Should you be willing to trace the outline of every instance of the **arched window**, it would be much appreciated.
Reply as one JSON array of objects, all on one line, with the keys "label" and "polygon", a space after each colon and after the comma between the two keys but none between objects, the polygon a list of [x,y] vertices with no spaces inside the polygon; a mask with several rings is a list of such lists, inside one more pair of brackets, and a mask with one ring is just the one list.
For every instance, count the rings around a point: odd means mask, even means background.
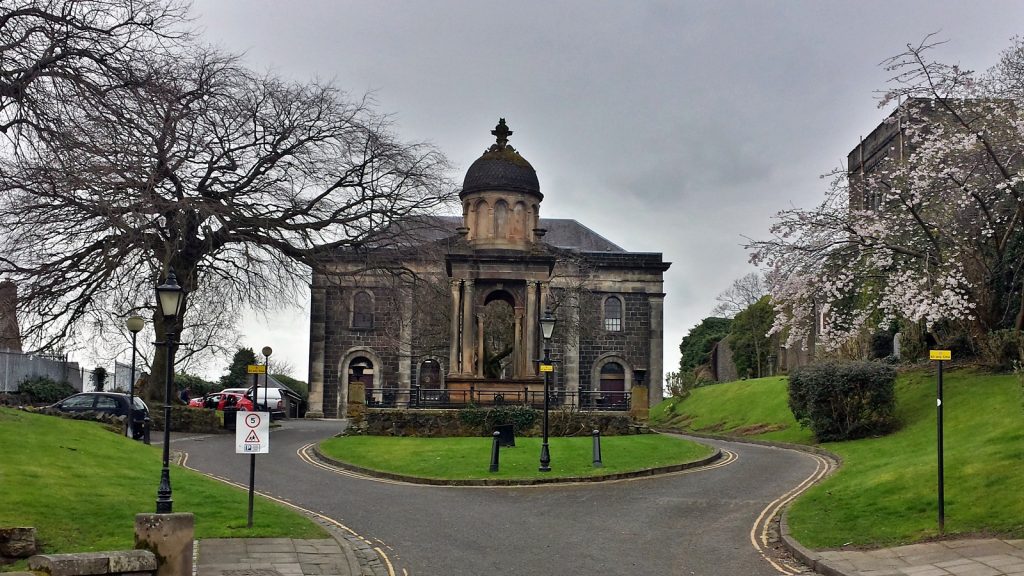
[{"label": "arched window", "polygon": [[373,327],[374,317],[374,304],[373,299],[370,293],[366,291],[360,291],[354,294],[352,304],[352,318],[351,327],[355,329],[369,329]]},{"label": "arched window", "polygon": [[609,296],[604,303],[604,326],[606,331],[618,332],[622,330],[623,307],[622,300],[616,296]]}]

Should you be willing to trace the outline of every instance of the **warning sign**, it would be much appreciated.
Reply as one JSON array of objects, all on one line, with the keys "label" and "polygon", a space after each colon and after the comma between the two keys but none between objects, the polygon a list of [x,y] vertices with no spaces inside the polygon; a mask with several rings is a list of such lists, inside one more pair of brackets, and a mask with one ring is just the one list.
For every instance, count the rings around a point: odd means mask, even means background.
[{"label": "warning sign", "polygon": [[264,454],[269,453],[269,434],[270,414],[265,412],[239,412],[238,419],[239,423],[236,427],[236,453],[243,454]]}]

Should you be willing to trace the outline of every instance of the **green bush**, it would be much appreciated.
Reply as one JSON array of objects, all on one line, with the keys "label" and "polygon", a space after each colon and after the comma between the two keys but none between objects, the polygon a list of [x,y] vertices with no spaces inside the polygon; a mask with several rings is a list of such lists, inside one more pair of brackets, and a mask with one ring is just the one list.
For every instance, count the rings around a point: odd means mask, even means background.
[{"label": "green bush", "polygon": [[982,360],[988,368],[1002,372],[1009,372],[1024,359],[1024,336],[1021,332],[1014,329],[992,331],[982,338],[979,346]]},{"label": "green bush", "polygon": [[538,419],[538,411],[527,406],[515,405],[507,405],[490,408],[470,407],[459,410],[459,419],[464,425],[477,429],[482,434],[490,434],[494,426],[511,424],[517,434],[529,430]]},{"label": "green bush", "polygon": [[789,407],[801,425],[810,428],[819,442],[846,440],[887,433],[895,427],[895,371],[892,366],[870,362],[829,362],[795,368],[789,375]]},{"label": "green bush", "polygon": [[22,381],[19,385],[19,392],[31,403],[39,403],[52,404],[77,392],[71,385],[66,382],[57,382],[48,377],[42,376],[34,376]]}]

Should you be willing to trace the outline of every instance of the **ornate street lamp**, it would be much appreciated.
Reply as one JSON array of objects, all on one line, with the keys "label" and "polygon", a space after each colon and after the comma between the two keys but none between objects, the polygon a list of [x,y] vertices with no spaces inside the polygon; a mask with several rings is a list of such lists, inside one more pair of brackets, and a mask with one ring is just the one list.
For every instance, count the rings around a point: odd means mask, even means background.
[{"label": "ornate street lamp", "polygon": [[552,367],[550,355],[550,343],[556,320],[548,308],[540,322],[544,340],[544,357],[541,364],[544,375],[544,399],[543,410],[542,441],[539,471],[546,472],[550,471],[550,457],[548,441],[549,422],[550,382],[550,375]]},{"label": "ornate street lamp", "polygon": [[126,328],[132,333],[132,359],[130,372],[129,393],[129,412],[126,424],[126,435],[130,438],[134,437],[133,429],[134,417],[134,396],[135,374],[137,348],[136,343],[137,334],[143,329],[145,323],[143,318],[137,315],[133,315],[125,320]]},{"label": "ornate street lamp", "polygon": [[[265,358],[264,371],[264,406],[269,416],[270,412],[269,403],[269,357],[272,353],[272,348],[269,346],[264,346],[261,351]],[[256,394],[258,398],[258,388]]]},{"label": "ornate street lamp", "polygon": [[157,494],[156,513],[161,514],[167,514],[172,512],[172,493],[169,472],[171,409],[174,355],[174,327],[184,299],[184,290],[178,283],[173,269],[169,269],[165,283],[156,287],[157,300],[164,320],[166,355],[164,419],[163,428],[163,457],[160,483]]}]

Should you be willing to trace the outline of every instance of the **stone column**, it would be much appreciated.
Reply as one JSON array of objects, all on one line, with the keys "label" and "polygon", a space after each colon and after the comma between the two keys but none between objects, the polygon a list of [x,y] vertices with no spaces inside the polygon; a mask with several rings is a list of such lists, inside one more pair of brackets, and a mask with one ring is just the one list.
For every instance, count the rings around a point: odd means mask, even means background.
[{"label": "stone column", "polygon": [[450,280],[451,294],[450,344],[449,374],[459,373],[461,371],[458,359],[460,340],[459,338],[460,280]]},{"label": "stone column", "polygon": [[563,358],[564,374],[567,392],[571,394],[570,401],[573,406],[577,405],[580,380],[580,366],[579,359],[580,341],[579,308],[578,296],[571,295],[568,304],[568,334],[563,351]]},{"label": "stone column", "polygon": [[514,373],[513,377],[518,378],[522,377],[526,375],[525,356],[523,352],[525,348],[523,338],[524,333],[523,328],[523,320],[524,312],[522,307],[519,306],[514,308],[514,337],[513,360]]},{"label": "stone column", "polygon": [[538,282],[530,281],[527,285],[526,328],[526,354],[527,369],[525,374],[531,376],[537,376],[537,368],[535,360],[538,358],[537,348],[537,331],[538,325],[537,294]]},{"label": "stone column", "polygon": [[403,291],[400,303],[400,335],[399,340],[398,401],[400,405],[408,403],[411,382],[412,344],[412,328],[413,304],[412,289]]},{"label": "stone column", "polygon": [[484,323],[483,310],[482,309],[475,315],[477,320],[476,340],[477,344],[477,351],[475,365],[475,375],[479,377],[484,377],[484,360],[485,356],[484,343]]},{"label": "stone column", "polygon": [[[325,349],[325,327],[327,319],[325,288],[316,286],[318,280],[314,276],[314,286],[311,290],[310,329],[310,344],[308,406],[305,418],[324,418],[323,406]],[[336,415],[337,418],[344,415]]]},{"label": "stone column", "polygon": [[650,311],[650,336],[649,340],[650,350],[648,365],[648,370],[645,383],[648,389],[648,405],[653,406],[662,400],[663,388],[663,344],[664,334],[663,321],[664,293],[658,294],[649,294],[648,299]]},{"label": "stone column", "polygon": [[465,280],[462,302],[463,323],[462,328],[462,353],[461,374],[470,375],[474,374],[473,357],[475,349],[475,344],[473,336],[475,331],[473,303],[474,299],[474,280]]}]

